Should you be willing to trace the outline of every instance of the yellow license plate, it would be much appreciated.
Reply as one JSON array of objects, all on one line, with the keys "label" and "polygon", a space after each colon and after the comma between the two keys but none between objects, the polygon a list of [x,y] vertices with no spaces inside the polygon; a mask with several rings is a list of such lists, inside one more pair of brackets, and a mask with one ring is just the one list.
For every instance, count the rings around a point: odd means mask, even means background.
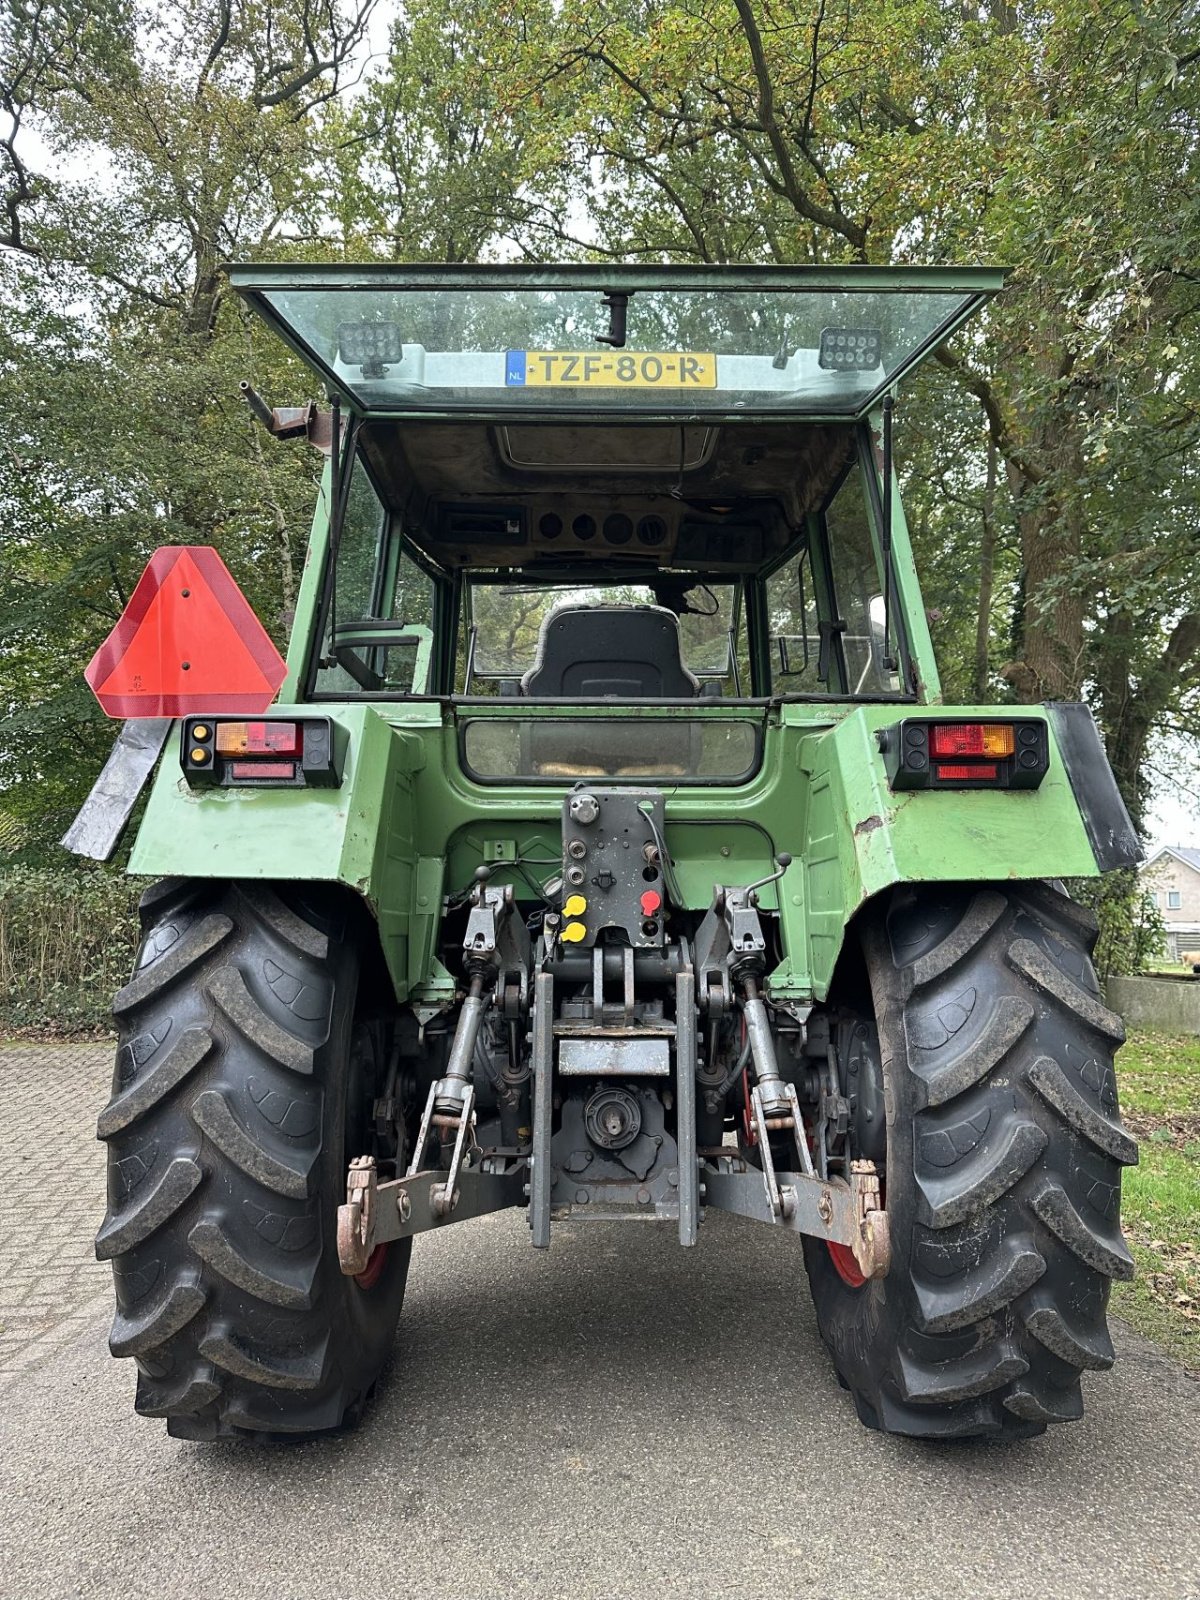
[{"label": "yellow license plate", "polygon": [[506,387],[585,387],[709,389],[717,387],[716,356],[710,353],[627,352],[509,351],[506,357]]}]

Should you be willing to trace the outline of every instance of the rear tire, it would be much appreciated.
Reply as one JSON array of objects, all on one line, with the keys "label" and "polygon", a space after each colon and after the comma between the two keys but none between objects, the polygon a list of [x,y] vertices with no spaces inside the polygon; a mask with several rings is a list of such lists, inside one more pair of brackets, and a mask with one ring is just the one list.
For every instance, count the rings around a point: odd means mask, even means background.
[{"label": "rear tire", "polygon": [[149,890],[142,903],[144,936],[135,976],[113,1002],[120,1033],[112,1099],[99,1121],[98,1136],[108,1143],[109,1208],[96,1242],[97,1257],[112,1260],[117,1306],[109,1348],[138,1363],[136,1410],[167,1420],[169,1434],[190,1439],[318,1432],[357,1420],[392,1346],[408,1270],[411,1241],[391,1246],[369,1289],[340,1273],[335,1222],[350,1156],[371,1150],[371,1102],[380,1089],[379,1033],[355,1016],[360,962],[349,923],[333,900],[330,912],[296,909],[265,885],[220,886],[170,881]]},{"label": "rear tire", "polygon": [[820,1330],[865,1425],[916,1437],[1027,1436],[1082,1415],[1080,1372],[1108,1368],[1114,1355],[1105,1319],[1110,1281],[1134,1272],[1119,1226],[1120,1169],[1137,1161],[1136,1145],[1119,1123],[1113,1054],[1124,1037],[1123,1023],[1101,1003],[1090,957],[1096,931],[1090,915],[1049,885],[903,888],[867,923],[863,943],[880,1036],[887,1110],[886,1200],[894,1256],[888,1276],[855,1288],[839,1274],[825,1244],[806,1238],[805,1252]]}]

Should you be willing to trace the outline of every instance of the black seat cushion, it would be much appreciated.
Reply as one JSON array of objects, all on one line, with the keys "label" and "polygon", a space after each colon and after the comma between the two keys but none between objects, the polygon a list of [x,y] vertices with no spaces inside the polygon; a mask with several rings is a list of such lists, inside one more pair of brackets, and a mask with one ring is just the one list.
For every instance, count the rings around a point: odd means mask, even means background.
[{"label": "black seat cushion", "polygon": [[[567,606],[550,614],[542,625],[536,663],[521,681],[526,696],[596,701],[653,698],[697,698],[699,682],[682,664],[678,620],[672,612],[648,605]],[[699,728],[689,724],[669,726],[660,721],[615,725],[580,719],[573,723],[530,723],[526,731],[527,757],[534,772],[568,778],[588,774],[622,776],[689,774],[698,754]]]},{"label": "black seat cushion", "polygon": [[699,682],[682,664],[678,620],[673,613],[657,606],[567,606],[550,613],[542,624],[536,663],[522,678],[522,693],[531,697],[586,699],[696,698]]}]

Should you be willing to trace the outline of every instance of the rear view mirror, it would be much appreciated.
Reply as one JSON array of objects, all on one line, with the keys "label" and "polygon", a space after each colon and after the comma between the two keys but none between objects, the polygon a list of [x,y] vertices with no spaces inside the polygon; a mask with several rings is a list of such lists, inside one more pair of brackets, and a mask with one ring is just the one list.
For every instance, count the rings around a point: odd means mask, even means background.
[{"label": "rear view mirror", "polygon": [[[870,655],[878,681],[894,688],[899,686],[899,678],[894,666],[888,662],[888,651],[885,639],[885,604],[883,595],[878,593],[870,597],[868,604],[868,627]],[[898,655],[896,640],[895,611],[893,606],[893,616],[891,648],[894,657]]]}]

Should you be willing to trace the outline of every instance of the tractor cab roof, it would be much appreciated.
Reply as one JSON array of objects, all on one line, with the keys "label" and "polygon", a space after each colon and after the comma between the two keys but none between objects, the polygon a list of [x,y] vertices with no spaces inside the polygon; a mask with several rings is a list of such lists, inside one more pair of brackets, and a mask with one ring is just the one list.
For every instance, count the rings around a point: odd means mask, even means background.
[{"label": "tractor cab roof", "polygon": [[355,444],[385,505],[402,520],[410,542],[441,567],[521,568],[634,561],[637,565],[734,573],[768,569],[798,538],[806,517],[827,502],[855,454],[854,427],[883,395],[1002,286],[1002,269],[747,267],[316,265],[234,266],[232,284],[356,416]]},{"label": "tractor cab roof", "polygon": [[655,267],[597,264],[563,266],[327,265],[288,264],[232,267],[232,285],[346,403],[363,416],[464,416],[521,421],[619,417],[623,425],[654,419],[857,419],[1003,285],[1004,271],[991,268],[835,267]]}]

